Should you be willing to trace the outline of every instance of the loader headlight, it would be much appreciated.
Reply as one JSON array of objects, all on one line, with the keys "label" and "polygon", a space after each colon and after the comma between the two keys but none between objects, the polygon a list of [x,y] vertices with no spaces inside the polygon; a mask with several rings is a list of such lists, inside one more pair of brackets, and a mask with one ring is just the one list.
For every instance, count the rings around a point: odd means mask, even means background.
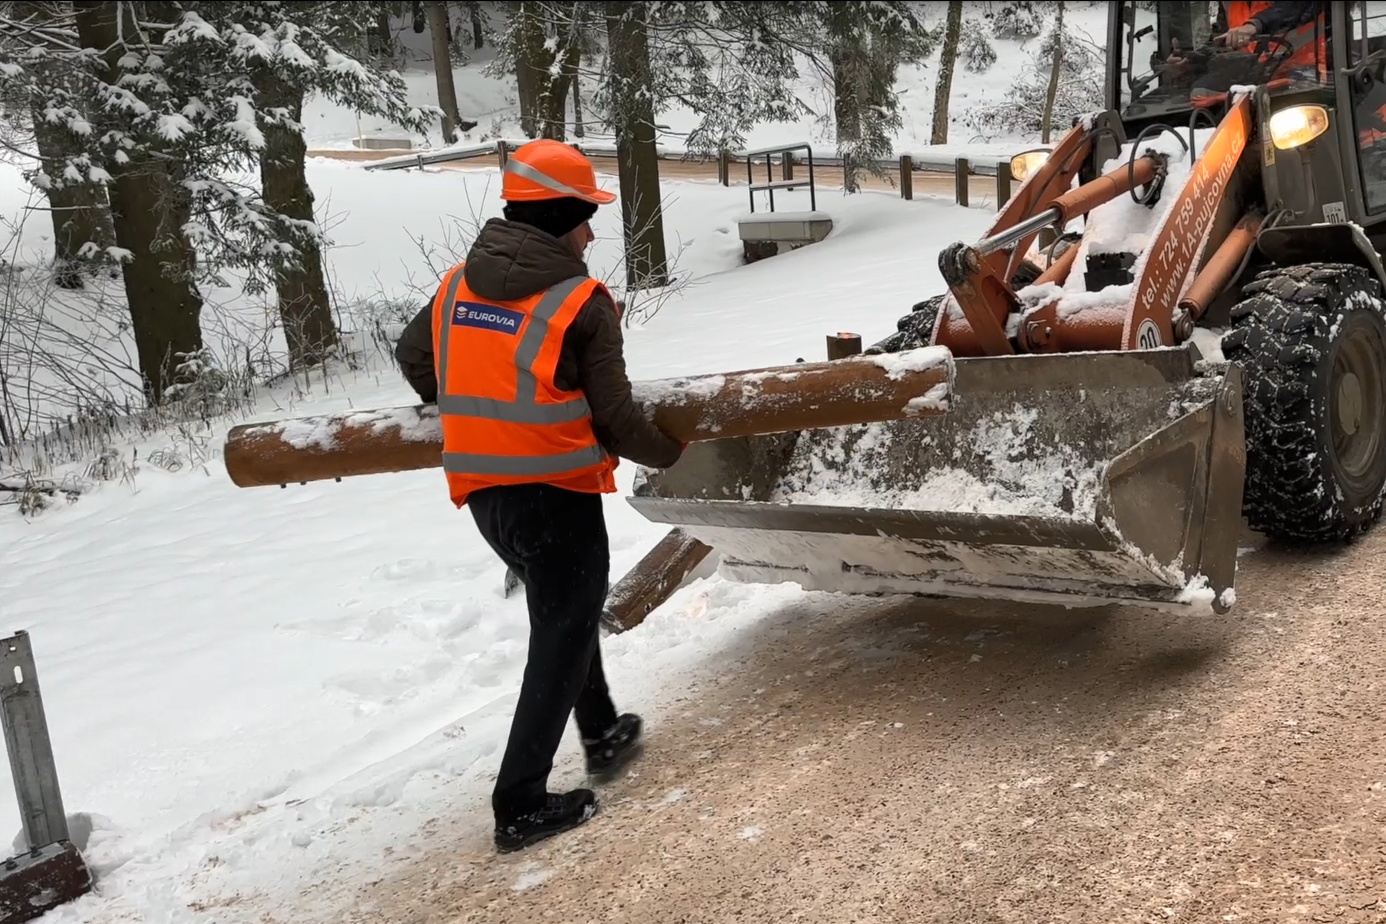
[{"label": "loader headlight", "polygon": [[1281,110],[1271,115],[1269,122],[1269,132],[1274,146],[1281,150],[1291,150],[1313,141],[1329,128],[1329,117],[1325,108],[1317,105],[1300,105]]},{"label": "loader headlight", "polygon": [[1049,158],[1051,152],[1047,149],[1036,149],[1017,154],[1011,159],[1010,166],[1012,176],[1015,181],[1022,183]]}]

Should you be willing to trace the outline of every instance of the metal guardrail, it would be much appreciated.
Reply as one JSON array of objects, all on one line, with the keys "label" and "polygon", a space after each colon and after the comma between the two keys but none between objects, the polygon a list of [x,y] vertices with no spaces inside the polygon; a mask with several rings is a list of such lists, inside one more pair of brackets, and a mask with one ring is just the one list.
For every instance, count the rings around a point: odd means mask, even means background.
[{"label": "metal guardrail", "polygon": [[[816,189],[814,183],[814,163],[811,145],[806,143],[752,150],[745,154],[750,212],[755,213],[755,193],[765,190],[768,194],[770,213],[775,211],[774,193],[777,188],[787,190],[807,186],[810,193],[810,209],[816,212]],[[792,153],[801,150],[805,152],[808,174],[806,179],[794,179],[793,168],[796,161]],[[756,183],[753,175],[754,159],[764,156],[768,179],[763,183]],[[772,156],[780,155],[782,179],[775,181],[772,160]]]},{"label": "metal guardrail", "polygon": [[[764,148],[740,153],[724,152],[717,158],[719,183],[731,186],[731,165],[734,160],[746,160],[752,212],[755,192],[766,191],[770,194],[770,210],[774,211],[773,194],[775,189],[810,188],[811,206],[816,209],[815,167],[843,167],[842,157],[834,155],[814,157],[809,142]],[[903,154],[895,161],[882,161],[879,167],[898,170],[898,188],[902,199],[913,200],[913,174],[950,175],[955,177],[955,203],[965,206],[970,204],[969,177],[995,177],[997,207],[1009,200],[1013,183],[1009,158],[1004,156],[952,157],[924,154]],[[524,141],[503,140],[427,153],[408,154],[367,164],[365,170],[421,169],[428,166],[494,156],[503,167],[511,152]],[[590,155],[614,157],[616,146],[577,142],[573,146]],[[809,175],[806,179],[795,179],[793,171],[798,150],[806,152]],[[767,182],[755,183],[753,160],[765,157]],[[685,155],[662,151],[659,160],[686,160]],[[781,180],[774,180],[774,167],[777,163],[781,169]]]},{"label": "metal guardrail", "polygon": [[[397,170],[423,167],[436,164],[463,161],[480,157],[497,156],[503,166],[511,152],[524,143],[502,139],[493,142],[454,148],[428,153],[421,152],[382,160],[366,165],[365,170]],[[571,146],[589,155],[615,157],[617,148],[613,145],[588,144],[572,141]],[[660,159],[669,159],[667,151],[660,151]]]}]

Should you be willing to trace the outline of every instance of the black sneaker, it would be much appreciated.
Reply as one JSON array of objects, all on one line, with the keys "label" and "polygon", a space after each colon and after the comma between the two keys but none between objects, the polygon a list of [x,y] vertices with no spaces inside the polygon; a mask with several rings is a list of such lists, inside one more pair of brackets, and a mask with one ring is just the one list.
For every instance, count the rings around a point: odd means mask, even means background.
[{"label": "black sneaker", "polygon": [[624,714],[618,718],[616,725],[599,739],[594,740],[584,739],[582,743],[586,752],[586,768],[589,775],[599,782],[607,782],[618,776],[623,769],[643,752],[642,719],[636,714]]},{"label": "black sneaker", "polygon": [[545,807],[535,812],[502,822],[498,820],[494,836],[495,844],[499,852],[508,853],[520,850],[553,836],[575,828],[592,818],[598,810],[598,801],[595,793],[587,789],[577,789],[563,794],[549,793]]}]

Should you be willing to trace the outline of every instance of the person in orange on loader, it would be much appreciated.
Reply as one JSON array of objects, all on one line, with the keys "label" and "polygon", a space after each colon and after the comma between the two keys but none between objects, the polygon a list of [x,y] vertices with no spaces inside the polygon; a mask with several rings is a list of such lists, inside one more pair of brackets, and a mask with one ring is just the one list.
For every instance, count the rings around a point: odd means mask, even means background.
[{"label": "person in orange on loader", "polygon": [[[1230,47],[1239,48],[1247,44],[1255,34],[1268,34],[1291,46],[1293,50],[1280,66],[1280,72],[1323,83],[1329,83],[1327,38],[1327,4],[1318,0],[1264,2],[1228,2],[1224,4],[1228,31],[1218,39]],[[1272,46],[1267,53],[1278,56],[1277,46]]]},{"label": "person in orange on loader", "polygon": [[514,151],[503,171],[504,218],[486,221],[464,261],[446,274],[432,303],[409,323],[395,347],[402,372],[424,401],[437,401],[443,432],[443,467],[452,503],[469,508],[483,538],[526,587],[530,626],[528,660],[493,796],[496,847],[502,852],[515,851],[586,822],[597,811],[597,797],[589,788],[550,794],[546,785],[569,715],[575,714],[589,774],[599,781],[611,778],[640,752],[643,721],[635,714],[618,715],[608,691],[599,650],[599,618],[608,588],[609,551],[601,494],[613,492],[618,455],[654,468],[667,468],[679,460],[684,446],[656,429],[631,396],[617,307],[605,286],[589,276],[583,255],[594,236],[588,220],[616,195],[598,189],[592,164],[579,151],[555,140],[535,140]]}]

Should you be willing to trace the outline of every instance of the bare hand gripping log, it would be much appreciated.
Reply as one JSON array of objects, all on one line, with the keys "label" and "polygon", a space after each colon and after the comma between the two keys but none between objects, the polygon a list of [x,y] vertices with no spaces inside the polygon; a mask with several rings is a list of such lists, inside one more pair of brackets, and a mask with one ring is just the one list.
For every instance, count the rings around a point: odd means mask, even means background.
[{"label": "bare hand gripping log", "polygon": [[[954,370],[951,352],[943,347],[928,347],[902,353],[848,358],[731,373],[633,383],[635,398],[646,406],[656,425],[673,439],[690,442],[862,424],[945,414],[950,406]],[[223,454],[227,472],[234,485],[246,488],[440,467],[443,442],[435,405],[421,405],[241,425],[229,430]]]}]

